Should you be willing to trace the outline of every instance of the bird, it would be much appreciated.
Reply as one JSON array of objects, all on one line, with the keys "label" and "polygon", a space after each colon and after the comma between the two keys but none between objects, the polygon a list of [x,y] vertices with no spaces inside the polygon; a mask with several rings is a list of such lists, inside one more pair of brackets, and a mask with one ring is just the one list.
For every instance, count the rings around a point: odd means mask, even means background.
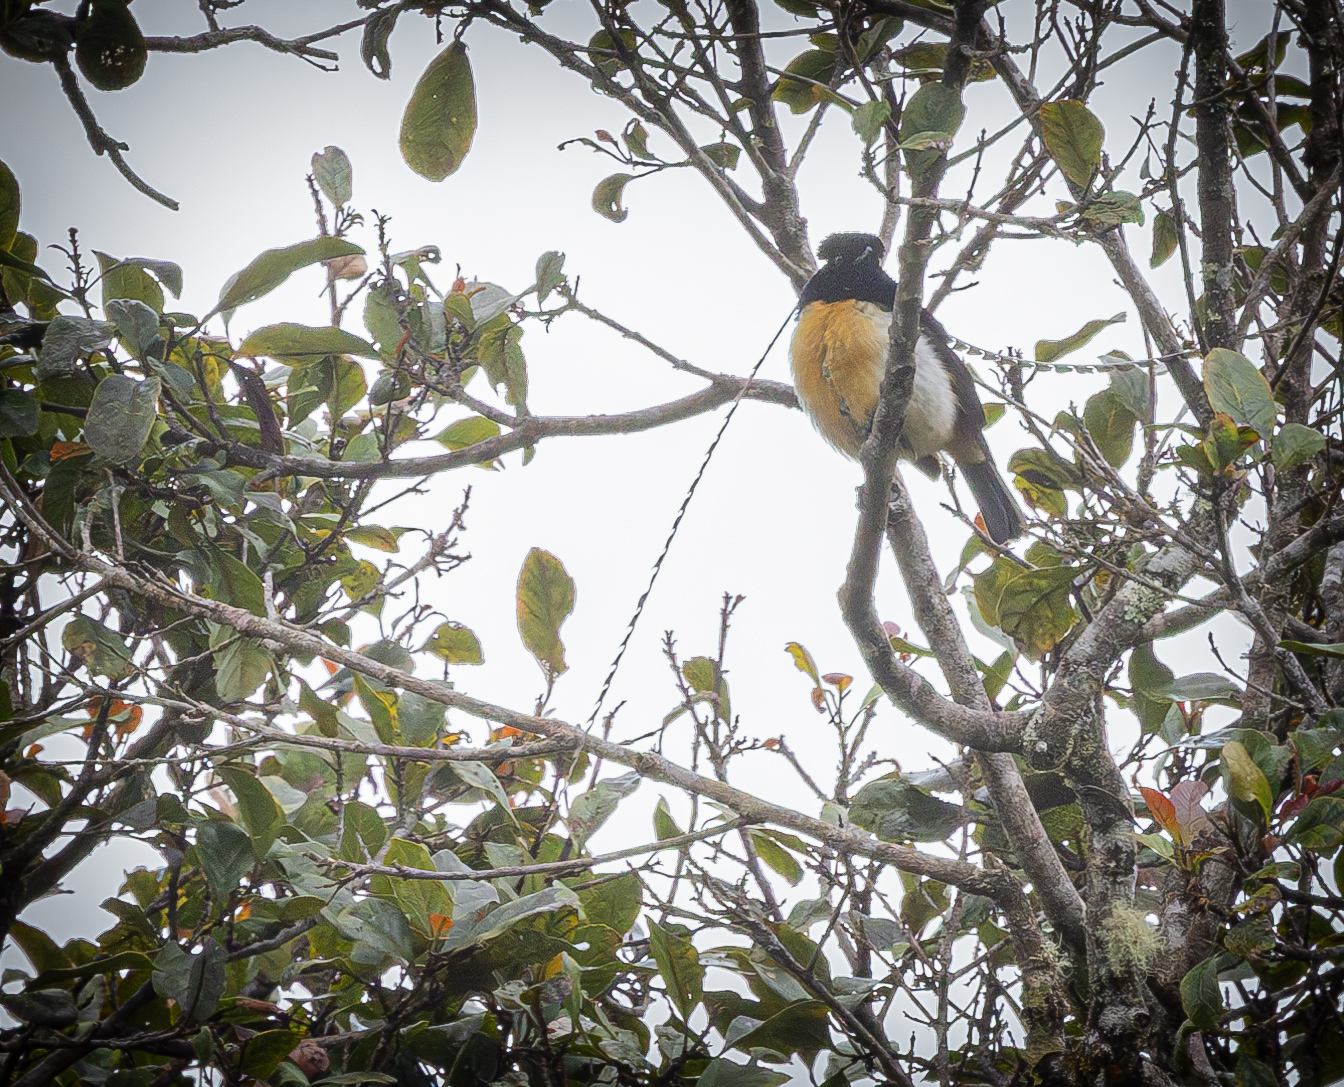
[{"label": "bird", "polygon": [[[806,283],[800,295],[797,325],[790,344],[790,364],[797,398],[822,436],[839,451],[856,459],[870,430],[886,368],[891,317],[898,285],[882,268],[886,245],[875,235],[847,231],[826,237],[816,251],[824,264]],[[999,545],[1021,536],[1025,526],[1018,507],[994,463],[983,434],[986,418],[969,369],[950,347],[948,335],[932,315],[924,309],[916,348],[914,384],[899,441],[898,454],[935,479],[940,469],[938,454],[945,451],[959,467],[980,509],[988,536]]]}]

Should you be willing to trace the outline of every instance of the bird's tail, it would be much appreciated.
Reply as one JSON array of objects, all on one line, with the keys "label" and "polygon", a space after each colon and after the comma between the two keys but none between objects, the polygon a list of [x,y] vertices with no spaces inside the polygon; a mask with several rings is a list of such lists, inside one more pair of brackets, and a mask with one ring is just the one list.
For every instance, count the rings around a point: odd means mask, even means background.
[{"label": "bird's tail", "polygon": [[988,534],[996,543],[1003,544],[1015,539],[1024,533],[1025,525],[1018,506],[993,461],[987,458],[977,463],[961,463],[962,473],[980,509]]}]

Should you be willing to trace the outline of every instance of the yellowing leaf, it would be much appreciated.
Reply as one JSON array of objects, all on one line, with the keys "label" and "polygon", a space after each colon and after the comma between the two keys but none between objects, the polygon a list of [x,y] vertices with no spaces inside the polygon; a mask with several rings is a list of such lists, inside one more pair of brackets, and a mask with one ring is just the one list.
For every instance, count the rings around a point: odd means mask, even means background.
[{"label": "yellowing leaf", "polygon": [[564,658],[564,648],[559,636],[560,627],[572,612],[575,601],[575,587],[561,562],[553,555],[539,548],[532,548],[526,557],[519,575],[516,594],[517,623],[524,644],[550,678],[564,673],[568,667]]}]

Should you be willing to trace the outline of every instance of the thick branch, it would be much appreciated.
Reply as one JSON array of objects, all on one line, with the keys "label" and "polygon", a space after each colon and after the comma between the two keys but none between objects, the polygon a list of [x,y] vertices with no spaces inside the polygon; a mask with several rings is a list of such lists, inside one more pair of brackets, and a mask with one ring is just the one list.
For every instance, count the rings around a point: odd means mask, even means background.
[{"label": "thick branch", "polygon": [[1235,347],[1233,257],[1233,224],[1235,200],[1229,151],[1229,104],[1226,92],[1228,41],[1224,0],[1194,0],[1191,17],[1191,40],[1195,64],[1195,89],[1196,141],[1199,155],[1198,194],[1201,218],[1202,276],[1205,293],[1203,330],[1206,349]]}]

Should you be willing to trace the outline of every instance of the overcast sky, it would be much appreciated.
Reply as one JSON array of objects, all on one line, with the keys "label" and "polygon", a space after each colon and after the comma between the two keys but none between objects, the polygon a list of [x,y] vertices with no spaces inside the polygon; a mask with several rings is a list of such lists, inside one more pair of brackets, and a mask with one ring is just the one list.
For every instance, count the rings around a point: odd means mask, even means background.
[{"label": "overcast sky", "polygon": [[[591,188],[616,165],[581,148],[557,151],[562,140],[623,127],[623,110],[516,40],[480,25],[466,35],[478,85],[480,125],[463,169],[440,185],[418,178],[401,162],[396,143],[401,113],[417,77],[437,50],[428,21],[408,11],[392,40],[392,80],[379,82],[359,63],[357,39],[340,39],[341,71],[332,74],[247,43],[199,56],[151,55],[145,77],[128,91],[89,94],[104,128],[130,145],[129,159],[147,180],[183,203],[172,213],[132,190],[106,160],[94,157],[49,68],[0,57],[0,153],[24,187],[21,228],[52,244],[77,225],[85,249],[173,260],[185,268],[184,311],[209,310],[224,280],[262,250],[314,235],[313,209],[303,180],[312,153],[334,143],[353,160],[355,206],[392,215],[393,249],[439,245],[445,262],[431,272],[442,287],[453,269],[518,290],[530,284],[539,253],[564,250],[568,274],[582,278],[581,298],[698,366],[745,374],[794,304],[789,286],[691,172],[672,170],[627,189],[628,221],[614,225],[590,211]],[[743,593],[728,657],[734,707],[752,736],[784,735],[827,775],[833,760],[809,701],[809,684],[782,649],[789,639],[808,645],[822,670],[853,673],[861,692],[869,683],[835,606],[851,542],[858,468],[825,445],[799,412],[747,402],[728,433],[678,537],[609,702],[628,702],[616,722],[619,737],[646,733],[677,701],[658,647],[663,630],[675,630],[683,656],[714,652],[720,595]],[[432,497],[399,506],[384,523],[439,529],[468,484],[474,489],[464,546],[474,559],[446,581],[425,585],[447,614],[479,633],[488,663],[453,675],[461,690],[519,709],[530,709],[542,679],[515,632],[513,593],[518,568],[529,547],[542,546],[562,559],[578,585],[577,609],[562,631],[572,669],[558,684],[553,706],[562,720],[585,721],[649,570],[721,415],[716,414],[645,435],[545,442],[527,469],[512,455],[503,473],[466,469],[436,481]],[[1144,354],[1138,321],[1097,249],[1040,241],[998,246],[970,290],[952,296],[938,314],[953,334],[995,350],[1065,336],[1088,319],[1130,312],[1094,346]],[[664,402],[698,386],[634,346],[576,316],[525,335],[533,412],[552,415],[622,410]],[[826,124],[799,179],[814,242],[833,229],[875,229],[880,201],[858,176],[858,141],[838,112]],[[1122,154],[1152,96],[1165,109],[1177,54],[1168,48],[1112,70],[1093,102],[1108,126],[1107,151]],[[356,9],[318,0],[273,0],[224,14],[226,25],[258,20],[280,36],[306,32]],[[314,270],[237,314],[232,335],[281,319],[325,321]],[[949,750],[886,707],[874,746],[909,769],[925,768]],[[946,489],[906,472],[943,569],[950,569],[968,533],[938,509]],[[998,81],[971,86],[959,148],[1013,115]],[[754,756],[737,783],[813,811],[775,756]],[[182,0],[138,0],[133,10],[148,33],[194,33],[200,15]],[[1094,376],[1054,375],[1041,380],[1049,410],[1083,400],[1104,383]],[[1178,673],[1212,668],[1199,634],[1160,652]],[[894,568],[888,563],[877,593],[882,618],[911,626]],[[561,0],[547,14],[558,29],[588,39],[587,6]],[[1028,441],[1010,418],[989,432],[999,463]],[[646,840],[657,786],[646,785],[631,804],[633,835]],[[1174,260],[1152,277],[1169,310],[1185,310]],[[1243,0],[1236,44],[1247,49],[1263,32],[1253,0]],[[788,380],[783,341],[761,370],[765,378]],[[82,907],[57,901],[43,912],[78,925]],[[1150,230],[1129,227],[1130,243],[1146,267]],[[89,880],[99,899],[109,893],[106,871]],[[976,636],[975,648],[991,660],[999,650]],[[39,260],[55,272],[61,259],[49,250]],[[965,191],[960,173],[944,192]],[[362,333],[357,307],[346,326]],[[802,47],[781,45],[780,62]]]}]

